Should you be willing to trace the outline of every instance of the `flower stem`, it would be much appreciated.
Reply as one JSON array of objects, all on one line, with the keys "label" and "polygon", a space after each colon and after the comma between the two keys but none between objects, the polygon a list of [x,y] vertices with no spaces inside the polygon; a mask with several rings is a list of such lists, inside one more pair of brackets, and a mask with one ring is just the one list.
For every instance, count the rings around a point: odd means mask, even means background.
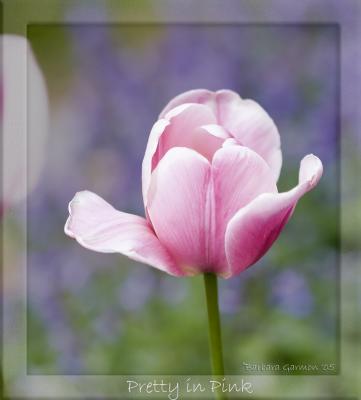
[{"label": "flower stem", "polygon": [[[216,274],[206,273],[204,275],[204,280],[207,304],[208,317],[209,339],[211,358],[213,376],[224,377],[224,370],[222,348],[220,317],[218,303],[218,284]],[[219,391],[218,390],[217,395],[218,400],[225,399],[224,394]]]}]

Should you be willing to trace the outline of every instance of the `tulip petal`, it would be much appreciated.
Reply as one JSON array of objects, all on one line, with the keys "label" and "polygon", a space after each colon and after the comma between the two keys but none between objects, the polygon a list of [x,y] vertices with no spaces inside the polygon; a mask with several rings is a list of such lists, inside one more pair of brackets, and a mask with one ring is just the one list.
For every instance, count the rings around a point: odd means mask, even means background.
[{"label": "tulip petal", "polygon": [[160,115],[162,118],[170,110],[184,103],[198,103],[208,106],[216,116],[218,125],[225,127],[237,140],[240,144],[251,148],[263,157],[272,169],[276,180],[278,179],[282,164],[282,154],[280,148],[280,139],[278,131],[272,119],[262,107],[254,101],[249,99],[242,99],[236,92],[229,90],[221,90],[214,92],[204,89],[198,89],[185,92],[177,96],[168,103]]},{"label": "tulip petal", "polygon": [[212,164],[212,176],[214,196],[214,202],[213,206],[216,220],[215,223],[214,242],[212,246],[213,255],[211,257],[211,263],[220,266],[224,269],[228,265],[226,259],[224,243],[225,232],[229,221],[239,209],[245,206],[262,193],[277,193],[276,183],[271,170],[265,161],[257,153],[246,147],[235,145],[227,145],[215,153]]},{"label": "tulip petal", "polygon": [[264,255],[276,239],[291,216],[298,201],[304,194],[316,186],[322,174],[323,169],[321,161],[315,155],[308,155],[301,161],[299,176],[299,184],[293,189],[284,193],[268,193],[262,194],[256,198],[247,205],[239,210],[230,221],[226,229],[225,242],[225,246],[226,254],[230,268],[224,276],[229,277],[237,274],[253,264]]},{"label": "tulip petal", "polygon": [[195,150],[206,158],[210,161],[212,160],[213,156],[218,149],[221,148],[225,140],[229,139],[229,135],[225,129],[218,125],[212,124],[201,126],[193,131],[188,147]]},{"label": "tulip petal", "polygon": [[142,189],[143,201],[146,208],[147,202],[147,195],[150,183],[151,176],[152,170],[152,160],[153,156],[157,149],[158,145],[159,138],[169,124],[169,120],[161,119],[154,124],[150,134],[146,148],[145,153],[142,164]]},{"label": "tulip petal", "polygon": [[264,109],[259,104],[252,100],[248,99],[236,98],[225,93],[219,98],[223,99],[219,108],[219,123],[227,129],[241,144],[250,148],[257,152],[269,165],[273,172],[276,181],[279,176],[282,164],[282,155],[280,147],[280,137],[277,128],[272,119]]},{"label": "tulip petal", "polygon": [[174,275],[179,275],[179,270],[168,252],[160,242],[154,233],[149,223],[145,219],[138,216],[118,211],[96,194],[88,191],[82,191],[77,193],[73,199],[69,204],[69,216],[64,229],[66,234],[75,239],[84,247],[95,251],[106,253],[120,253],[125,255],[136,261],[143,262],[168,273]]},{"label": "tulip petal", "polygon": [[188,103],[193,103],[206,104],[213,98],[214,92],[206,89],[197,89],[191,90],[185,92],[178,95],[168,102],[168,103],[160,113],[159,118],[164,118],[167,113],[171,110],[180,105]]},{"label": "tulip petal", "polygon": [[207,159],[192,149],[182,148],[171,148],[161,160],[152,174],[150,187],[148,195],[148,202],[147,211],[157,236],[174,257],[177,263],[185,274],[192,274],[201,270],[205,265],[206,258],[205,244],[207,231],[205,217],[205,207],[210,177],[210,164]]},{"label": "tulip petal", "polygon": [[147,194],[149,187],[152,172],[156,167],[166,152],[173,147],[183,147],[194,148],[201,154],[205,156],[213,155],[214,151],[221,145],[222,141],[214,135],[215,129],[210,132],[206,128],[201,131],[198,129],[203,126],[214,126],[215,122],[215,116],[209,108],[203,105],[197,104],[184,104],[173,109],[165,115],[165,118],[157,121],[151,131],[142,165],[142,175],[143,197],[145,208],[147,204]]},{"label": "tulip petal", "polygon": [[[167,151],[174,147],[187,147],[193,149],[197,145],[197,150],[200,154],[204,155],[209,153],[209,140],[218,137],[214,134],[216,130],[214,126],[216,122],[215,116],[209,108],[200,104],[184,104],[170,111],[165,115],[165,119],[170,121],[170,123],[161,134],[159,138],[157,149],[152,159],[152,170],[156,167],[158,163]],[[199,127],[204,127],[203,132],[199,132]],[[199,140],[199,134],[203,137]],[[223,130],[220,126],[218,130]],[[210,136],[208,139],[206,134]]]}]

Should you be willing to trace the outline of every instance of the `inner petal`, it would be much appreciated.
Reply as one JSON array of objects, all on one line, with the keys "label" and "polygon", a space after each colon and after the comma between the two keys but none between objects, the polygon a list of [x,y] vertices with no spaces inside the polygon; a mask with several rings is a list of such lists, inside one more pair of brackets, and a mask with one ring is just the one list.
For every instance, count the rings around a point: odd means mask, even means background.
[{"label": "inner petal", "polygon": [[159,139],[157,148],[152,158],[151,170],[154,170],[167,151],[174,147],[185,147],[197,150],[203,155],[214,153],[210,149],[218,148],[218,143],[223,143],[215,140],[216,136],[209,133],[206,139],[204,135],[208,133],[207,128],[199,129],[204,126],[213,126],[216,122],[215,116],[209,108],[200,104],[184,104],[173,109],[167,113],[165,117],[170,123],[165,128]]},{"label": "inner petal", "polygon": [[217,150],[222,147],[225,140],[229,138],[228,132],[223,128],[218,125],[212,124],[210,125],[205,125],[195,129],[189,136],[189,142],[185,143],[185,147],[191,148],[195,150],[206,158],[211,162],[214,155]]}]

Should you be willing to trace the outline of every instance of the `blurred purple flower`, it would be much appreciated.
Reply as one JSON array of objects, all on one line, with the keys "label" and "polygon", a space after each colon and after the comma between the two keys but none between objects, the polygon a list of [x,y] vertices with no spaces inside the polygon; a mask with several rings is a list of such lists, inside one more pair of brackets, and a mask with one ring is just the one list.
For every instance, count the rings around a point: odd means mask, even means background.
[{"label": "blurred purple flower", "polygon": [[59,367],[62,372],[71,373],[77,373],[82,369],[80,343],[77,338],[70,325],[67,313],[64,308],[64,304],[62,300],[61,281],[60,277],[62,273],[60,268],[54,268],[54,259],[56,263],[57,258],[53,252],[45,252],[38,254],[32,253],[29,262],[32,266],[28,273],[28,290],[29,306],[31,310],[36,312],[38,316],[46,327],[49,334],[48,337],[51,348],[58,356]]},{"label": "blurred purple flower", "polygon": [[97,335],[103,340],[110,342],[119,339],[122,332],[122,323],[120,315],[119,310],[110,309],[99,315],[99,317],[94,320],[93,324],[93,328]]},{"label": "blurred purple flower", "polygon": [[127,276],[124,281],[121,285],[118,292],[118,297],[119,303],[124,310],[129,311],[136,311],[143,307],[149,299],[153,293],[155,288],[155,277],[153,271],[146,269],[137,269],[131,271]]},{"label": "blurred purple flower", "polygon": [[219,297],[220,309],[223,313],[228,314],[232,314],[236,313],[240,311],[241,304],[242,288],[242,281],[244,281],[244,277],[240,278],[241,277],[237,276],[232,279],[220,281]]},{"label": "blurred purple flower", "polygon": [[173,279],[167,275],[161,277],[159,292],[163,300],[168,304],[173,304],[173,305],[181,303],[186,297],[188,292],[188,287],[185,280]]},{"label": "blurred purple flower", "polygon": [[291,269],[284,270],[276,276],[272,283],[272,287],[270,297],[271,304],[275,305],[284,312],[300,318],[308,316],[312,312],[313,306],[313,297],[306,280],[302,275]]}]

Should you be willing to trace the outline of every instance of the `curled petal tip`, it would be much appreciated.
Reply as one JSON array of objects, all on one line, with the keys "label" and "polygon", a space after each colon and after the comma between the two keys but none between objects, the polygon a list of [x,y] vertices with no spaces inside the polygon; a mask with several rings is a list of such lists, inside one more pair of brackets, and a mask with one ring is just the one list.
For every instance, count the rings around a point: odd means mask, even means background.
[{"label": "curled petal tip", "polygon": [[65,222],[64,230],[65,234],[73,238],[75,237],[71,229],[70,228],[70,223],[71,217],[70,215],[67,219],[66,224]]},{"label": "curled petal tip", "polygon": [[71,226],[72,225],[74,210],[74,205],[77,204],[81,204],[83,196],[90,196],[91,198],[92,192],[85,190],[84,191],[80,191],[76,192],[73,198],[69,203],[68,205],[68,209],[69,215],[65,224],[64,229],[65,234],[72,238],[76,238],[76,234],[73,230]]},{"label": "curled petal tip", "polygon": [[320,179],[322,175],[323,171],[323,166],[321,161],[316,155],[310,154],[303,158],[300,165],[299,176],[299,183],[308,183],[310,188],[310,189],[316,186]]}]

